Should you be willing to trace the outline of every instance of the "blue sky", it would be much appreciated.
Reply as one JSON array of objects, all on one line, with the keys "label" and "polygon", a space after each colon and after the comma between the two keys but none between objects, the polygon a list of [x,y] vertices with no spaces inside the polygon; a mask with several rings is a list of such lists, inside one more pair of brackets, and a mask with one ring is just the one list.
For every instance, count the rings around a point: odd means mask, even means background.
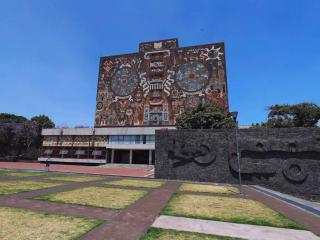
[{"label": "blue sky", "polygon": [[182,0],[118,0],[110,1],[104,0],[78,1],[54,0],[0,0],[0,112],[8,112],[29,117],[40,114],[45,114],[51,117],[57,125],[75,126],[80,125],[93,126],[99,57],[108,55],[137,52],[139,42],[178,37],[180,46],[211,43],[224,41],[226,47],[227,69],[230,105],[230,109],[239,111],[239,124],[249,124],[265,120],[267,114],[266,107],[278,103],[296,103],[309,100],[320,105],[320,1],[316,0],[196,0],[192,1]]}]

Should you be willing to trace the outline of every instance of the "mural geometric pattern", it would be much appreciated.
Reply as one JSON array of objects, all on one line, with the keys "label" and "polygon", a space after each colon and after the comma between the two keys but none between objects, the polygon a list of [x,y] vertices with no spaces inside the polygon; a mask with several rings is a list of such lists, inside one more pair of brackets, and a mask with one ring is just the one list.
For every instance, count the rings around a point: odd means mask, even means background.
[{"label": "mural geometric pattern", "polygon": [[96,105],[95,127],[116,126],[167,126],[174,125],[176,116],[186,109],[195,107],[200,103],[207,103],[215,105],[228,110],[228,100],[224,44],[220,43],[178,48],[178,39],[169,39],[158,41],[141,43],[139,47],[139,52],[137,53],[103,57],[100,60],[100,64]]}]

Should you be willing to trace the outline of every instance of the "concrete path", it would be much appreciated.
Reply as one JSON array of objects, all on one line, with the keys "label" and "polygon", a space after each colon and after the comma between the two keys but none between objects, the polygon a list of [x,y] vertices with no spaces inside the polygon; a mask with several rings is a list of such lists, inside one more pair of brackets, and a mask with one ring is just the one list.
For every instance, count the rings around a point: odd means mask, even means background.
[{"label": "concrete path", "polygon": [[319,216],[320,216],[320,202],[314,202],[295,197],[287,194],[282,193],[269,189],[257,185],[253,186],[250,186],[257,190],[274,197],[280,200],[295,206],[306,211],[316,215]]},{"label": "concrete path", "polygon": [[320,238],[308,231],[301,230],[297,230],[281,228],[259,226],[244,224],[239,224],[223,222],[194,219],[189,218],[179,217],[166,216],[162,215],[163,216],[158,217],[152,225],[154,227],[167,229],[171,229],[183,231],[195,232],[215,235],[235,237],[251,240],[316,240],[320,240]]},{"label": "concrete path", "polygon": [[277,198],[262,192],[255,189],[250,186],[243,186],[243,190],[246,196],[251,199],[261,202],[268,206],[274,210],[295,221],[295,222],[299,223],[316,234],[320,236],[320,217],[308,212],[288,203]]},{"label": "concrete path", "polygon": [[109,222],[107,222],[94,229],[85,236],[80,239],[84,240],[106,240],[104,239],[113,240],[138,240],[146,231],[154,221],[173,193],[177,191],[177,190],[181,183],[175,182],[168,182],[159,188],[155,189],[144,197],[120,213],[113,219]]},{"label": "concrete path", "polygon": [[[116,167],[109,168],[105,167],[93,166],[81,166],[77,165],[57,164],[51,164],[50,170],[56,172],[62,172],[81,173],[88,174],[111,175],[117,176],[140,177],[150,177],[153,173],[153,169],[150,169],[149,167],[137,169]],[[0,162],[0,168],[21,169],[35,170],[39,170],[43,171],[45,168],[45,163],[35,163],[13,162]]]}]

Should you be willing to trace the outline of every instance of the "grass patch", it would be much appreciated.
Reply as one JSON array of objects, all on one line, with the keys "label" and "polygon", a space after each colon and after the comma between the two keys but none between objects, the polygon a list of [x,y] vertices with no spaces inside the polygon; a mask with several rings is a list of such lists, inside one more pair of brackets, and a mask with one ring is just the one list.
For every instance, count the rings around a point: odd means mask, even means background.
[{"label": "grass patch", "polygon": [[120,179],[122,180],[116,180],[106,183],[108,184],[120,186],[138,187],[155,188],[157,188],[163,185],[165,183],[160,181],[142,180],[124,179]]},{"label": "grass patch", "polygon": [[0,182],[0,195],[4,195],[11,194],[19,192],[30,191],[35,190],[52,187],[58,186],[63,184],[53,183],[40,182],[32,181],[24,181],[21,180],[17,181],[4,181]]},{"label": "grass patch", "polygon": [[67,175],[65,176],[58,176],[46,177],[45,179],[51,180],[62,181],[80,182],[86,182],[102,180],[104,179],[103,177],[93,176],[74,175]]},{"label": "grass patch", "polygon": [[69,191],[51,194],[36,197],[33,199],[65,203],[70,204],[75,204],[89,206],[94,207],[98,207],[116,209],[122,209],[127,207],[145,195],[148,191],[136,190],[129,190],[112,188],[100,187],[86,187]]},{"label": "grass patch", "polygon": [[1,222],[0,235],[0,239],[4,240],[15,239],[32,240],[37,239],[54,240],[58,239],[61,240],[78,239],[93,228],[103,222],[98,220],[75,217],[58,215],[12,208],[0,207],[0,216]]},{"label": "grass patch", "polygon": [[44,172],[39,172],[23,171],[17,171],[9,169],[3,170],[5,169],[0,169],[0,176],[7,176],[18,177],[22,177],[39,176],[43,176],[48,175]]},{"label": "grass patch", "polygon": [[238,189],[239,188],[229,186],[213,185],[197,184],[185,183],[181,185],[179,189],[181,191],[200,192],[209,193],[228,194],[238,194],[240,193]]},{"label": "grass patch", "polygon": [[210,235],[199,233],[192,232],[180,231],[166,229],[154,228],[150,228],[145,235],[140,238],[140,240],[188,240],[241,240],[240,238],[226,237],[222,236]]},{"label": "grass patch", "polygon": [[188,217],[195,218],[228,222],[251,224],[296,229],[303,229],[302,226],[287,218],[263,204],[254,200],[239,198],[234,198],[215,196],[206,196],[187,194],[175,194],[171,199],[163,211],[163,214],[168,215]]}]

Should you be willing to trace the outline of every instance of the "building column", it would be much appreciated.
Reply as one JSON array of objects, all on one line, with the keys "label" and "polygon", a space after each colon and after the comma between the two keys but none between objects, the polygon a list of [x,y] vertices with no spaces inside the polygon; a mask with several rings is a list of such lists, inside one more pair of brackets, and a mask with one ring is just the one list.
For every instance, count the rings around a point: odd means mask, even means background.
[{"label": "building column", "polygon": [[129,151],[129,164],[132,164],[132,159],[133,151],[131,148]]},{"label": "building column", "polygon": [[152,151],[150,148],[149,153],[149,165],[152,165]]},{"label": "building column", "polygon": [[112,149],[111,150],[111,162],[113,165],[114,161],[114,151],[116,150]]}]

